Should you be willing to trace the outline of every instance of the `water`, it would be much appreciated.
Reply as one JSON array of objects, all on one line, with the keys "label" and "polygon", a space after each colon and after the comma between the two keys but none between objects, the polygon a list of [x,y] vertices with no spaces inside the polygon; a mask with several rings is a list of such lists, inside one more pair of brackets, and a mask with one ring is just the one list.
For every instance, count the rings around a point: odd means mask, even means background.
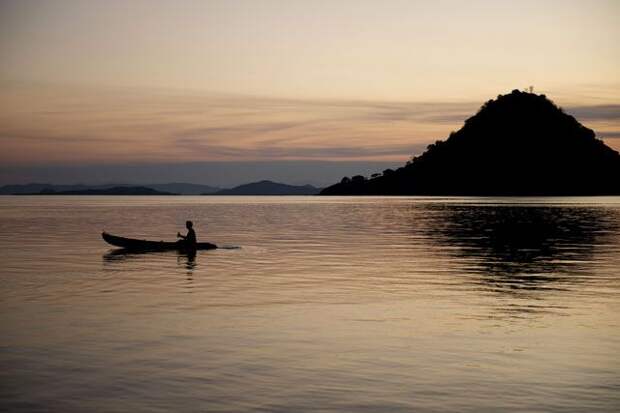
[{"label": "water", "polygon": [[[311,197],[59,197],[0,197],[0,410],[20,411],[183,412],[354,412],[617,411],[620,407],[620,198],[333,198]],[[100,238],[100,232],[155,239],[172,238],[188,218],[194,221],[199,239],[235,248],[199,252],[195,258],[175,253],[115,254]]]}]

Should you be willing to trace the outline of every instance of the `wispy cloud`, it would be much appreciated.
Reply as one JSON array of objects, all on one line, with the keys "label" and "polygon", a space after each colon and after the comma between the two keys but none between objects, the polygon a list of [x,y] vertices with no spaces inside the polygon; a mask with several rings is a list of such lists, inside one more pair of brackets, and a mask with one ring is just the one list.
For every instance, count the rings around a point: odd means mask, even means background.
[{"label": "wispy cloud", "polygon": [[620,130],[614,130],[610,131],[607,131],[599,133],[599,136],[603,138],[604,139],[620,139]]},{"label": "wispy cloud", "polygon": [[599,121],[620,121],[620,105],[611,104],[609,105],[576,106],[574,106],[565,108],[566,112],[571,114],[579,120],[584,121],[594,120]]},{"label": "wispy cloud", "polygon": [[178,146],[197,154],[216,155],[227,158],[244,158],[250,155],[258,159],[312,159],[351,158],[355,159],[371,157],[396,156],[420,152],[425,148],[425,144],[412,145],[407,144],[382,145],[361,147],[343,146],[318,146],[314,147],[296,146],[291,148],[271,145],[263,145],[253,148],[236,148],[231,146],[213,145],[202,139],[192,138],[183,138],[176,141]]},{"label": "wispy cloud", "polygon": [[[126,161],[155,162],[290,160],[355,160],[402,161],[423,150],[428,143],[444,138],[453,130],[457,130],[482,102],[385,102],[354,100],[304,100],[264,98],[230,95],[209,95],[143,92],[128,90],[69,90],[50,87],[33,89],[23,88],[7,88],[0,103],[0,140],[3,150],[0,155],[0,161],[12,164],[39,164],[47,162],[85,163]],[[614,144],[620,125],[620,104],[569,106],[565,110],[596,130],[599,136]]]}]

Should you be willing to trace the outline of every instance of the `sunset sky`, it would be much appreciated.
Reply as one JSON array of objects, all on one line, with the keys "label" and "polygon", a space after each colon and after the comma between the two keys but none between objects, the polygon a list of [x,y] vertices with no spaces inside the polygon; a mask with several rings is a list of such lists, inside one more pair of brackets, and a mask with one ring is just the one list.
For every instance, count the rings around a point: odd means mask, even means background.
[{"label": "sunset sky", "polygon": [[[298,162],[330,161],[354,165],[372,161],[379,165],[397,165],[458,128],[484,101],[516,88],[535,87],[593,130],[609,145],[620,151],[620,2],[616,1],[319,1],[0,1],[0,184],[36,181],[120,180],[116,175],[88,175],[93,168],[105,169],[165,166],[171,175],[159,171],[144,180],[165,181],[186,178],[196,182],[218,184],[213,177],[174,175],[173,171],[202,163],[230,168],[241,163],[278,166],[278,178],[290,182],[317,182],[332,179],[290,166]],[[71,167],[77,176],[55,175]],[[247,178],[229,176],[229,185]]]}]

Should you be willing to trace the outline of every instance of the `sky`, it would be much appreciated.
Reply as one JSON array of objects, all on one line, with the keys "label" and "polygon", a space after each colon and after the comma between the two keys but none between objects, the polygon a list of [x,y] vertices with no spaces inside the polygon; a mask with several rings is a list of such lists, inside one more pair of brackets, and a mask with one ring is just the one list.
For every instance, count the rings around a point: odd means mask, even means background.
[{"label": "sky", "polygon": [[610,146],[620,151],[620,1],[395,1],[295,1],[154,1],[14,1],[0,0],[0,183],[23,183],[33,180],[63,183],[120,180],[119,171],[139,170],[147,182],[190,179],[194,182],[217,184],[216,180],[239,183],[249,175],[235,175],[241,163],[256,168],[256,179],[275,177],[290,182],[328,183],[340,177],[313,171],[305,166],[317,161],[335,174],[365,165],[380,167],[401,164],[436,140],[443,139],[490,98],[532,85],[593,130]]}]

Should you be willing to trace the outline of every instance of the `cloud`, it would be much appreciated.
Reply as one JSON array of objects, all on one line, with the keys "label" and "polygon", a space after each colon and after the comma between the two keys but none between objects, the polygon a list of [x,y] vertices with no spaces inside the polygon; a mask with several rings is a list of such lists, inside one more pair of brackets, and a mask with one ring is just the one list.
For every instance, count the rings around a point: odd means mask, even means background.
[{"label": "cloud", "polygon": [[0,134],[0,142],[14,141],[23,142],[21,143],[45,144],[51,142],[62,145],[63,144],[81,144],[90,143],[109,144],[113,142],[114,138],[97,137],[81,135],[71,136],[70,135],[56,136],[49,134],[30,134],[26,131],[22,133]]},{"label": "cloud", "polygon": [[620,130],[613,130],[611,131],[607,131],[599,132],[598,131],[597,136],[604,139],[620,139]]},{"label": "cloud", "polygon": [[[113,162],[121,160],[131,162],[256,161],[263,160],[298,159],[403,161],[424,150],[427,144],[446,137],[478,109],[483,102],[404,102],[314,99],[285,99],[229,95],[151,92],[118,89],[110,90],[39,88],[6,88],[0,103],[0,140],[4,149],[0,154],[0,162],[14,164],[43,164],[50,161],[76,163]],[[601,137],[615,139],[614,131],[620,129],[620,104],[569,106],[566,111],[596,130]]]},{"label": "cloud", "polygon": [[578,106],[574,106],[565,108],[565,112],[571,114],[578,120],[583,121],[588,121],[592,120],[597,121],[620,121],[620,105],[614,104],[610,104],[606,105]]},{"label": "cloud", "polygon": [[400,166],[402,162],[344,161],[298,161],[271,161],[225,162],[129,163],[74,165],[69,164],[13,167],[0,164],[0,184],[39,182],[51,182],[60,184],[93,183],[107,184],[112,183],[144,183],[189,182],[228,187],[264,179],[293,184],[313,184],[317,186],[326,186],[339,181],[342,177],[361,174],[365,175]]},{"label": "cloud", "polygon": [[350,158],[354,159],[370,157],[392,156],[417,153],[425,149],[426,144],[401,144],[360,147],[344,146],[322,146],[312,147],[296,146],[289,148],[276,146],[264,145],[252,149],[244,148],[236,148],[231,146],[213,145],[201,139],[191,138],[178,139],[176,144],[194,153],[215,154],[223,157],[240,158],[247,156],[249,152],[258,159],[311,159],[315,160],[335,158],[340,159]]}]

